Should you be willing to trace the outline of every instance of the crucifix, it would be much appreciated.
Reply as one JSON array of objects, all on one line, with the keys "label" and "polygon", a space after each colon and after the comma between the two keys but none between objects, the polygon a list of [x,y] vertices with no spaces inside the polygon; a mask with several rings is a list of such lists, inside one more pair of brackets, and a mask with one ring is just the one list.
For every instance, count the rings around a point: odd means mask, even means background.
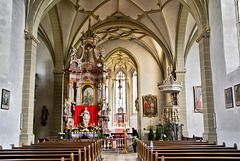
[{"label": "crucifix", "polygon": [[118,81],[118,87],[119,93],[119,97],[120,101],[122,97],[121,95],[121,91],[123,87],[122,84],[122,82],[126,80],[124,74],[123,76],[121,71],[115,80],[116,81]]}]

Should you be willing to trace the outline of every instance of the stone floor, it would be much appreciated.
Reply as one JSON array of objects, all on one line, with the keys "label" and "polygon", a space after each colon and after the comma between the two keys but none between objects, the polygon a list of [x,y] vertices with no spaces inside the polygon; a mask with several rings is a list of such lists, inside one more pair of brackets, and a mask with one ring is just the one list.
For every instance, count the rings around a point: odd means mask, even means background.
[{"label": "stone floor", "polygon": [[102,155],[103,161],[137,161],[137,153],[133,153],[123,154],[120,152],[102,152]]}]

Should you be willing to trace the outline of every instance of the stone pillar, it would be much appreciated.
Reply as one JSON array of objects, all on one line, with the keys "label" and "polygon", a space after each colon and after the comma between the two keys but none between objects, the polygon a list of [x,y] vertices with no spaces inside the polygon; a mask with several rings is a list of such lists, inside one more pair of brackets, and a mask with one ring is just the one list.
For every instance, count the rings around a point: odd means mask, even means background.
[{"label": "stone pillar", "polygon": [[19,144],[22,145],[22,143],[26,144],[30,144],[31,140],[33,143],[35,137],[33,133],[33,128],[34,108],[34,101],[35,81],[36,61],[36,57],[37,45],[39,42],[34,36],[28,33],[25,38],[26,39],[25,44],[24,73],[23,85],[22,104],[22,111],[23,117],[22,128],[20,132],[20,139]]},{"label": "stone pillar", "polygon": [[62,131],[63,129],[63,117],[62,119],[63,113],[63,108],[64,100],[63,96],[64,90],[64,73],[61,71],[54,71],[54,99],[53,116],[53,124],[51,136],[56,136],[58,132]]},{"label": "stone pillar", "polygon": [[186,105],[186,101],[185,84],[185,70],[179,71],[181,70],[174,71],[176,72],[176,77],[178,82],[181,82],[183,87],[180,94],[179,95],[179,104],[180,120],[180,124],[184,124],[182,131],[184,137],[185,136],[189,136],[187,126],[187,118]]},{"label": "stone pillar", "polygon": [[217,135],[216,130],[214,127],[213,113],[215,112],[214,107],[213,91],[212,78],[211,66],[210,49],[209,33],[207,32],[203,34],[197,39],[197,43],[199,43],[200,64],[201,76],[202,97],[203,105],[204,130],[203,137],[204,140],[208,140],[210,142],[217,141]]}]

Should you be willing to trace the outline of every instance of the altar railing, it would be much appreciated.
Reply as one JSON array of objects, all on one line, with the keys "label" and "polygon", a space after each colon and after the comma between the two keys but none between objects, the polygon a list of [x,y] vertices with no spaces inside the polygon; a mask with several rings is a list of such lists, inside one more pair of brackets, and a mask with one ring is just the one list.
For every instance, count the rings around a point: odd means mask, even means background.
[{"label": "altar railing", "polygon": [[[38,142],[70,142],[86,142],[96,140],[101,140],[102,142],[102,150],[105,151],[114,151],[123,150],[124,148],[124,138],[115,138],[99,139],[92,139],[94,138],[86,139],[60,139],[60,137],[47,137],[45,138],[39,139]],[[126,148],[128,149],[132,147],[133,139],[132,137],[128,137],[127,139],[127,143]]]},{"label": "altar railing", "polygon": [[[111,138],[107,139],[102,139],[102,150],[105,151],[112,151],[123,150],[124,148],[124,138]],[[132,145],[133,141],[133,138],[127,138],[127,149],[130,149],[128,148]]]}]

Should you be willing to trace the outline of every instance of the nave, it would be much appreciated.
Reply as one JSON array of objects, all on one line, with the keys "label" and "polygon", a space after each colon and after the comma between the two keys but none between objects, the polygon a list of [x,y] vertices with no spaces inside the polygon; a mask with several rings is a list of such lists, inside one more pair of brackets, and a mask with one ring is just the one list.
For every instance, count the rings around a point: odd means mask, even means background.
[{"label": "nave", "polygon": [[103,152],[102,155],[103,161],[136,161],[137,159],[137,153],[134,153],[122,154],[119,152]]}]

